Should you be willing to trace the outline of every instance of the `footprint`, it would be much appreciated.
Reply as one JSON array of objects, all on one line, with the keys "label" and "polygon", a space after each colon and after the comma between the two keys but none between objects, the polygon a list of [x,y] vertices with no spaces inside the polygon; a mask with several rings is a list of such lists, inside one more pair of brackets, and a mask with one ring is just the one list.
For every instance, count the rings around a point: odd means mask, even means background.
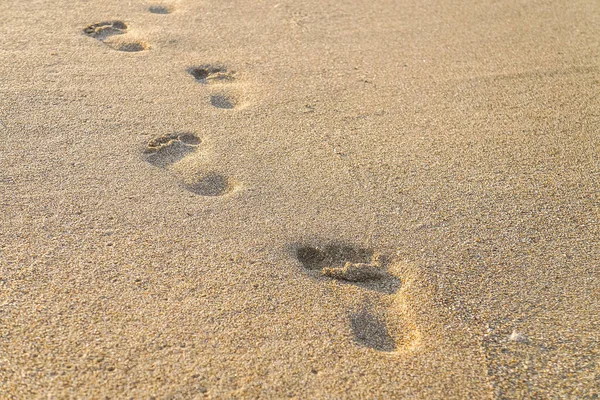
[{"label": "footprint", "polygon": [[218,94],[214,95],[211,95],[210,100],[211,103],[214,107],[224,109],[231,109],[235,108],[237,104],[237,100],[233,96],[226,94]]},{"label": "footprint", "polygon": [[88,36],[94,38],[104,43],[111,48],[119,51],[128,52],[137,52],[149,49],[149,45],[142,40],[120,36],[127,33],[128,27],[124,22],[117,20],[113,21],[107,21],[94,24],[88,26],[82,31]]},{"label": "footprint", "polygon": [[397,345],[394,339],[388,330],[385,320],[378,315],[369,301],[365,301],[360,309],[350,313],[349,317],[350,321],[350,325],[355,341],[360,345],[380,351],[385,352],[392,352],[397,349]]},{"label": "footprint", "polygon": [[106,39],[111,36],[124,34],[127,30],[127,25],[121,21],[116,20],[114,21],[107,21],[94,24],[87,26],[83,31],[86,35],[102,41]]},{"label": "footprint", "polygon": [[158,4],[156,5],[152,5],[148,7],[148,11],[151,13],[156,14],[160,14],[164,15],[165,14],[169,14],[173,11],[172,7],[162,4]]},{"label": "footprint", "polygon": [[224,84],[228,84],[237,79],[235,72],[222,65],[210,64],[202,65],[188,68],[187,71],[196,81],[204,85],[215,85],[216,89],[209,97],[211,105],[216,108],[223,109],[231,109],[243,107],[245,104],[240,101],[240,97],[236,91],[226,90],[223,87]]},{"label": "footprint", "polygon": [[138,52],[147,50],[151,47],[147,43],[141,40],[135,39],[115,39],[117,40],[111,40],[104,43],[112,49],[119,51],[128,52]]},{"label": "footprint", "polygon": [[184,185],[189,191],[204,196],[221,196],[230,192],[234,189],[235,185],[234,180],[224,175],[214,172],[207,172],[209,173],[199,174],[191,179],[191,182],[185,182]]},{"label": "footprint", "polygon": [[405,331],[400,316],[388,313],[396,301],[397,293],[401,286],[400,279],[388,272],[388,263],[385,257],[371,249],[336,243],[331,243],[320,246],[303,245],[295,247],[295,254],[296,258],[309,274],[320,279],[331,279],[344,284],[350,284],[362,288],[361,299],[350,300],[354,304],[360,304],[359,308],[354,305],[348,313],[349,327],[356,344],[382,352],[392,352],[405,349],[416,335],[412,332]]},{"label": "footprint", "polygon": [[192,133],[170,133],[151,139],[147,144],[143,152],[145,156],[146,161],[155,166],[165,169],[170,170],[173,175],[178,177],[183,187],[190,192],[203,196],[222,196],[234,190],[237,184],[234,179],[215,171],[197,171],[181,170],[181,168],[172,168],[173,165],[196,151],[202,140]]},{"label": "footprint", "polygon": [[345,262],[358,263],[368,263],[372,258],[374,253],[371,249],[359,248],[343,244],[328,244],[323,247],[303,246],[298,248],[296,252],[297,257],[304,267],[311,270],[321,269],[328,267],[344,266]]},{"label": "footprint", "polygon": [[201,141],[198,137],[190,133],[171,133],[154,138],[149,141],[144,152],[146,159],[150,164],[163,168],[167,167],[182,159],[190,153],[194,152]]},{"label": "footprint", "polygon": [[386,263],[383,256],[370,249],[354,247],[346,244],[329,244],[322,247],[304,246],[298,247],[296,251],[296,257],[307,270],[319,272],[322,276],[349,283],[354,283],[366,288],[392,294],[400,287],[400,280],[386,271]]},{"label": "footprint", "polygon": [[214,83],[233,81],[235,78],[235,72],[229,71],[226,67],[219,65],[200,65],[202,66],[191,67],[187,70],[189,74],[193,76],[195,80],[203,84],[216,84]]}]

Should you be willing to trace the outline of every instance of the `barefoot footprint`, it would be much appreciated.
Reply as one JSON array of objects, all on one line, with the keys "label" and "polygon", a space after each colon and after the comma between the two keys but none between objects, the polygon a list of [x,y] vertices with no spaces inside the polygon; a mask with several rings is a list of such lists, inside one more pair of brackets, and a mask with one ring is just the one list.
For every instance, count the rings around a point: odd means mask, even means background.
[{"label": "barefoot footprint", "polygon": [[349,312],[350,327],[357,343],[366,347],[385,352],[394,352],[398,347],[396,341],[389,331],[384,317],[374,310],[376,309],[371,300],[365,298],[362,306],[357,310]]},{"label": "barefoot footprint", "polygon": [[[207,64],[188,68],[187,72],[198,82],[204,85],[212,85],[217,86],[230,83],[236,80],[235,72],[222,65],[214,65]],[[222,88],[210,95],[210,104],[216,108],[225,109],[233,109],[238,107],[239,103],[238,99],[228,90],[224,90]]]},{"label": "barefoot footprint", "polygon": [[190,133],[170,133],[152,139],[148,142],[144,153],[148,162],[158,167],[165,168],[175,163],[183,158],[188,154],[195,151],[201,141],[198,137]]},{"label": "barefoot footprint", "polygon": [[313,271],[317,270],[323,276],[342,281],[358,284],[366,288],[390,294],[395,293],[400,285],[400,280],[386,271],[386,263],[384,257],[370,249],[358,248],[349,245],[329,244],[322,247],[302,246],[296,250],[296,257],[306,269]]},{"label": "barefoot footprint", "polygon": [[357,285],[364,290],[360,303],[360,307],[349,311],[349,326],[355,342],[362,346],[384,352],[392,352],[405,348],[413,334],[407,331],[397,316],[392,315],[388,305],[394,304],[392,299],[401,286],[400,281],[397,277],[389,273],[387,269],[388,263],[384,257],[370,249],[356,247],[344,244],[328,244],[323,246],[301,246],[296,248],[296,258],[311,275],[333,279],[342,283]]},{"label": "barefoot footprint", "polygon": [[236,183],[232,178],[214,171],[196,171],[182,170],[171,167],[196,151],[201,141],[195,134],[189,133],[170,133],[151,139],[147,144],[143,152],[147,162],[160,168],[170,170],[172,174],[178,177],[183,187],[187,190],[193,193],[204,196],[221,196],[230,192],[235,188]]},{"label": "barefoot footprint", "polygon": [[235,71],[229,71],[225,66],[221,65],[214,65],[206,64],[202,65],[188,68],[188,73],[193,76],[195,80],[203,84],[212,84],[233,81],[235,78]]},{"label": "barefoot footprint", "polygon": [[[177,176],[184,188],[193,193],[204,196],[221,196],[233,191],[238,184],[235,180],[218,172],[210,170],[199,171],[193,166],[182,166],[178,163],[195,151],[202,141],[193,133],[169,133],[149,140],[143,152],[146,161],[155,166],[170,171],[172,175]],[[119,20],[112,20],[89,25],[82,30],[84,34],[100,41],[112,48],[120,51],[133,52],[145,50],[149,48],[147,44],[140,40],[129,38],[127,24]],[[211,65],[204,65],[190,68],[187,71],[198,81],[205,84],[230,81],[234,79],[234,73],[223,66]],[[218,108],[233,108],[237,105],[237,101],[231,94],[225,93],[211,95],[211,104]],[[168,14],[173,11],[172,6],[164,4],[155,4],[148,7],[148,11],[155,14]]]},{"label": "barefoot footprint", "polygon": [[128,27],[123,21],[114,20],[112,21],[106,21],[89,25],[83,29],[84,34],[100,41],[112,48],[119,51],[130,52],[136,52],[146,50],[149,48],[148,44],[141,40],[128,37],[120,37],[121,35],[125,35],[127,33]]},{"label": "barefoot footprint", "polygon": [[94,24],[88,26],[83,30],[86,35],[102,41],[106,39],[111,36],[125,34],[127,30],[127,26],[124,22],[116,20],[118,21],[107,21]]},{"label": "barefoot footprint", "polygon": [[162,4],[156,4],[148,7],[148,11],[151,13],[164,15],[172,13],[173,9],[170,5]]},{"label": "barefoot footprint", "polygon": [[228,94],[216,94],[210,96],[210,101],[213,106],[217,108],[227,109],[231,109],[235,108],[237,104],[237,100],[232,96]]}]

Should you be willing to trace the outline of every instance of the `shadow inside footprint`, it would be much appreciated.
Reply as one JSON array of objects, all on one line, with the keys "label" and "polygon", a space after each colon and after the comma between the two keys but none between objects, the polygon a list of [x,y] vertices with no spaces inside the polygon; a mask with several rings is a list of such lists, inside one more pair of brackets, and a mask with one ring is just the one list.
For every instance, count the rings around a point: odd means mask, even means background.
[{"label": "shadow inside footprint", "polygon": [[201,141],[198,137],[193,134],[189,133],[182,133],[177,136],[180,142],[186,145],[196,146],[200,144],[202,142]]},{"label": "shadow inside footprint", "polygon": [[199,138],[193,134],[189,133],[176,134],[168,134],[157,137],[149,141],[144,152],[146,155],[146,160],[151,164],[161,168],[165,168],[184,158],[188,154],[195,151],[200,142]]},{"label": "shadow inside footprint", "polygon": [[213,172],[200,176],[195,182],[186,184],[185,186],[190,192],[204,196],[221,196],[228,193],[233,190],[234,186],[232,179],[218,173]]},{"label": "shadow inside footprint", "polygon": [[391,352],[396,350],[396,344],[389,332],[385,322],[376,315],[368,306],[365,306],[357,312],[350,313],[350,326],[356,342],[361,345],[380,351],[387,352]]},{"label": "shadow inside footprint", "polygon": [[103,41],[107,38],[111,36],[124,34],[127,30],[127,26],[124,22],[120,21],[106,21],[87,26],[83,31],[86,35],[97,39]]},{"label": "shadow inside footprint", "polygon": [[138,52],[148,50],[149,47],[148,44],[142,41],[134,40],[128,41],[117,41],[109,43],[105,43],[110,47],[116,50],[124,52]]},{"label": "shadow inside footprint", "polygon": [[236,104],[236,103],[235,99],[229,96],[225,95],[212,95],[210,99],[212,105],[217,108],[227,109],[231,109],[235,108]]},{"label": "shadow inside footprint", "polygon": [[148,11],[151,13],[156,14],[168,14],[172,12],[171,8],[167,6],[163,5],[152,5],[148,7]]}]

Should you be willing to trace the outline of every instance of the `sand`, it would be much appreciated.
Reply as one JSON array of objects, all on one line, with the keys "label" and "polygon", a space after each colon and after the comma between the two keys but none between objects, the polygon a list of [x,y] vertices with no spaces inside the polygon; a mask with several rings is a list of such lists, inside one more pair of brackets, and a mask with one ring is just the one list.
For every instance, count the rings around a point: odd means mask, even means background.
[{"label": "sand", "polygon": [[600,138],[600,3],[593,1],[407,1],[208,1],[4,1],[0,2],[0,238],[0,399],[73,398],[197,399],[204,398],[390,399],[395,398],[596,398],[600,393]]}]

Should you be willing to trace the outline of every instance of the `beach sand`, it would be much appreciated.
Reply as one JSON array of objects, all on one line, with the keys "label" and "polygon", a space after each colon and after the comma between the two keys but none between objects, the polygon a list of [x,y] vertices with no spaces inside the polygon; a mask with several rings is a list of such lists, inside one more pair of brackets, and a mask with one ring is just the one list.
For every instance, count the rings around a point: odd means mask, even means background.
[{"label": "beach sand", "polygon": [[6,0],[0,3],[0,256],[0,399],[87,398],[183,399],[204,398],[390,399],[395,398],[596,398],[600,393],[600,138],[600,3],[592,1],[286,1],[36,1]]}]

